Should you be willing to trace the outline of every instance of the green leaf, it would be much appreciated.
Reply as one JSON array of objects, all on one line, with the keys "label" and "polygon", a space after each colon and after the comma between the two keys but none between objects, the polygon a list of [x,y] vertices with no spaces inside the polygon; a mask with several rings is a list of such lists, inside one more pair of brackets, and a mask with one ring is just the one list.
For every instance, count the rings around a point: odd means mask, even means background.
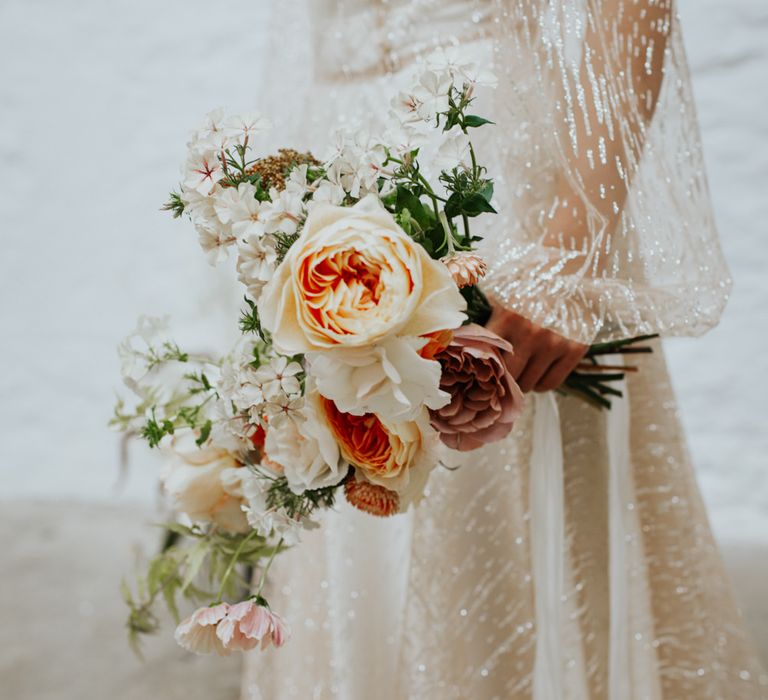
[{"label": "green leaf", "polygon": [[483,326],[488,322],[491,314],[491,305],[487,298],[477,285],[461,288],[460,292],[467,302],[467,309],[468,321],[472,323],[476,323]]},{"label": "green leaf", "polygon": [[492,121],[476,115],[468,115],[464,117],[464,126],[466,127],[475,128],[480,127],[486,124],[495,124]]},{"label": "green leaf", "polygon": [[396,206],[398,213],[406,209],[412,217],[419,225],[423,229],[429,228],[431,217],[429,211],[417,196],[413,192],[402,186],[397,186],[397,193]]},{"label": "green leaf", "polygon": [[461,213],[471,217],[477,216],[483,213],[497,213],[493,206],[488,202],[484,195],[478,192],[466,196],[461,205]]},{"label": "green leaf", "polygon": [[403,209],[396,213],[395,219],[402,229],[409,235],[413,235],[413,224],[418,222],[415,222],[408,209]]},{"label": "green leaf", "polygon": [[185,552],[185,557],[186,571],[181,586],[181,591],[183,594],[198,574],[208,554],[209,546],[208,541],[201,540]]},{"label": "green leaf", "polygon": [[177,625],[180,621],[180,617],[176,601],[176,594],[179,587],[179,583],[178,580],[174,580],[162,589],[162,593],[164,601],[169,612]]},{"label": "green leaf", "polygon": [[491,180],[485,180],[482,187],[476,192],[485,199],[489,204],[493,197],[494,191],[494,182]]},{"label": "green leaf", "polygon": [[212,427],[212,421],[209,419],[202,425],[199,437],[195,441],[197,446],[200,447],[207,441],[210,435]]},{"label": "green leaf", "polygon": [[120,592],[125,603],[129,606],[133,607],[133,599],[131,591],[129,585],[123,577],[120,584]]}]

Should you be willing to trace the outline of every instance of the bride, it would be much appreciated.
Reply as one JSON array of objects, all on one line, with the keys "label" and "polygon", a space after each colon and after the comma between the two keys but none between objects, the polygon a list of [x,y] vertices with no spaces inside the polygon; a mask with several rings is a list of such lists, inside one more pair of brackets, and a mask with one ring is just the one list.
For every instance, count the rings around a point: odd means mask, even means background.
[{"label": "bride", "polygon": [[497,182],[500,215],[485,235],[485,256],[492,267],[484,288],[496,306],[489,326],[515,345],[517,381],[529,395],[528,409],[509,438],[477,452],[455,471],[435,470],[426,501],[406,515],[380,521],[341,504],[321,527],[275,565],[269,600],[293,622],[293,639],[278,653],[255,653],[246,660],[243,699],[340,698],[347,700],[452,699],[612,700],[755,699],[768,697],[768,683],[750,647],[711,533],[687,453],[660,345],[641,358],[610,412],[553,393],[592,342],[656,332],[666,336],[700,334],[718,322],[730,285],[714,227],[682,41],[672,0],[314,0],[276,3],[270,60],[280,73],[267,76],[269,103],[284,113],[280,138],[292,133],[298,147],[321,144],[329,123],[384,113],[390,97],[420,59],[437,48],[463,47],[491,67],[500,80],[481,151]]}]

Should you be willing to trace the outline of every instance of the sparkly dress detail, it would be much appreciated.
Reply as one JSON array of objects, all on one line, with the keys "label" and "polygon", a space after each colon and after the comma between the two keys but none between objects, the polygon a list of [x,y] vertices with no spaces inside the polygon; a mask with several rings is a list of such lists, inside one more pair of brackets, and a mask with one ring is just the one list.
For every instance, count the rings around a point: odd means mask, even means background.
[{"label": "sparkly dress detail", "polygon": [[[532,395],[510,438],[477,451],[458,470],[435,469],[425,501],[407,514],[381,520],[341,504],[299,546],[275,562],[268,599],[291,623],[294,638],[283,648],[247,656],[242,699],[443,700],[755,700],[768,699],[768,681],[747,638],[696,484],[659,344],[625,383],[625,397],[606,413],[566,396]],[[256,100],[279,123],[274,144],[319,152],[329,141],[329,124],[368,123],[388,110],[388,101],[421,58],[438,46],[464,45],[493,67],[501,82],[496,92],[478,97],[478,111],[498,125],[480,130],[477,147],[496,182],[499,216],[490,217],[483,244],[490,269],[485,290],[495,301],[568,338],[585,342],[656,332],[666,335],[697,335],[717,324],[731,286],[714,225],[679,24],[669,0],[294,0],[275,4],[269,65],[280,65],[280,78],[270,74]]]}]

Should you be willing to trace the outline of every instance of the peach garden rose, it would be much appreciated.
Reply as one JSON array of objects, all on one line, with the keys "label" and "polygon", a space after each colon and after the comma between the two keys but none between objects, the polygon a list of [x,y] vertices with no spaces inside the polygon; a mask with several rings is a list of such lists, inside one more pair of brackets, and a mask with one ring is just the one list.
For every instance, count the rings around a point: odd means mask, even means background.
[{"label": "peach garden rose", "polygon": [[345,459],[356,468],[356,474],[368,481],[399,493],[403,498],[402,506],[423,481],[431,468],[431,441],[433,430],[419,421],[407,421],[396,423],[385,422],[372,413],[358,416],[342,412],[332,401],[325,399],[324,404],[326,418]]},{"label": "peach garden rose", "polygon": [[353,347],[368,346],[395,335],[419,336],[460,326],[465,319],[465,302],[445,265],[433,259],[401,229],[375,196],[369,195],[350,208],[317,203],[308,217],[300,237],[293,245],[264,291],[260,304],[261,322],[272,335],[274,346],[287,355],[325,350],[340,346]]}]

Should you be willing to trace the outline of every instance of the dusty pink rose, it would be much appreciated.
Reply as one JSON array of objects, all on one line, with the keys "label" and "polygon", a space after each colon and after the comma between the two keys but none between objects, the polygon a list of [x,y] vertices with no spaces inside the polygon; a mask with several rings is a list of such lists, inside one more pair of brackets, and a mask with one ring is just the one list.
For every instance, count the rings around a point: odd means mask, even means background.
[{"label": "dusty pink rose", "polygon": [[448,347],[435,357],[442,365],[441,389],[451,394],[451,402],[441,409],[430,411],[432,425],[440,434],[441,439],[447,446],[460,451],[470,451],[499,440],[508,435],[522,410],[524,397],[509,370],[513,349],[509,343],[495,334],[476,324],[470,324],[457,329]]},{"label": "dusty pink rose", "polygon": [[225,618],[219,624],[216,632],[221,643],[226,649],[244,651],[252,649],[260,644],[262,650],[272,644],[276,647],[282,646],[290,637],[290,632],[285,622],[268,608],[251,599],[230,606]]},{"label": "dusty pink rose", "polygon": [[199,654],[217,653],[219,655],[224,656],[230,653],[217,635],[217,627],[227,614],[229,607],[225,602],[214,606],[200,608],[178,626],[175,632],[175,638],[178,644],[189,651]]}]

